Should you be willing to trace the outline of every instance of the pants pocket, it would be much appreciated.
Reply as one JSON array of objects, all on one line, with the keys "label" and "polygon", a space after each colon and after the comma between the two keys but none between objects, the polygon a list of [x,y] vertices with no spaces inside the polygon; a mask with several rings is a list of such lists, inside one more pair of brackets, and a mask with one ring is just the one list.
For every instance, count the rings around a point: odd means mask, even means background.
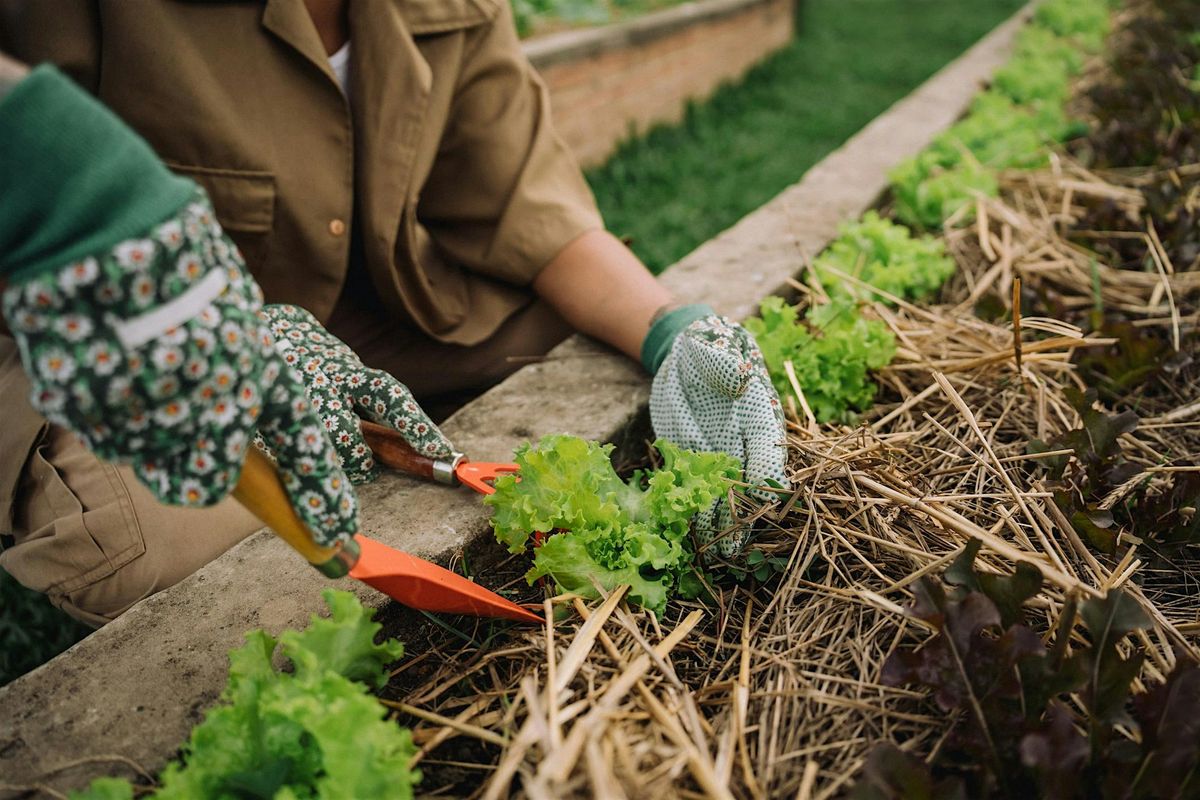
[{"label": "pants pocket", "polygon": [[68,432],[51,425],[29,458],[14,504],[14,545],[0,556],[4,567],[25,586],[54,596],[69,593],[109,576],[145,552],[144,540],[128,493],[115,468],[99,461]]}]

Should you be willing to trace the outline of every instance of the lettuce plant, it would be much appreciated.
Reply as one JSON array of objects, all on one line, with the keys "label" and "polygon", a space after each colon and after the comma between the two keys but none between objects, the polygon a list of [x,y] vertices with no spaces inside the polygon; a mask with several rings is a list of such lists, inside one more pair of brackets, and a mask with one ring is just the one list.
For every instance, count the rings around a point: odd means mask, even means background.
[{"label": "lettuce plant", "polygon": [[894,215],[906,224],[935,230],[965,206],[973,204],[977,195],[992,197],[998,196],[998,181],[994,171],[981,166],[974,160],[958,162],[951,166],[944,166],[937,154],[927,151],[902,162],[890,173],[891,186],[895,201]]},{"label": "lettuce plant", "polygon": [[[148,796],[161,800],[192,798],[269,798],[273,800],[383,798],[408,799],[420,774],[407,767],[415,751],[409,731],[386,719],[386,710],[368,691],[387,682],[386,665],[403,655],[403,645],[392,639],[377,645],[373,640],[381,627],[351,593],[326,589],[323,595],[332,612],[329,619],[314,617],[306,631],[285,631],[277,640],[261,629],[246,633],[246,644],[230,653],[230,674],[220,702],[192,732],[180,762],[169,765],[161,776],[161,787]],[[72,796],[78,800],[127,800],[133,796],[130,783],[117,779],[100,779],[86,791]],[[279,671],[272,662],[277,647],[292,666],[292,672]]]},{"label": "lettuce plant", "polygon": [[[973,567],[981,543],[973,539],[938,581],[925,576],[914,587],[914,602],[908,612],[938,631],[918,647],[902,644],[885,661],[879,681],[884,685],[920,687],[947,718],[947,730],[926,761],[887,742],[875,746],[849,796],[858,800],[915,800],[929,798],[1195,798],[1195,781],[1200,769],[1200,667],[1181,653],[1165,680],[1135,691],[1145,656],[1136,637],[1151,621],[1132,596],[1112,588],[1104,598],[1066,599],[1053,634],[1035,631],[1029,606],[1042,589],[1042,576],[1036,568],[1020,562],[1012,575],[984,572]],[[1077,617],[1086,633],[1076,630]]]},{"label": "lettuce plant", "polygon": [[661,615],[672,592],[687,584],[693,571],[693,551],[688,534],[691,519],[723,496],[741,471],[737,460],[727,454],[691,452],[660,439],[655,445],[664,458],[661,469],[636,473],[627,483],[616,474],[608,457],[613,447],[558,434],[544,438],[535,446],[525,443],[515,454],[520,476],[503,476],[495,482],[496,492],[484,501],[494,509],[492,524],[497,539],[515,553],[523,550],[532,534],[558,531],[536,549],[533,567],[526,576],[530,583],[543,576],[551,576],[560,589],[589,597],[598,597],[597,586],[607,591],[628,583],[631,587],[629,598],[634,602]]},{"label": "lettuce plant", "polygon": [[1105,0],[1048,0],[1039,5],[1034,17],[1034,24],[1048,30],[1061,37],[1069,37],[1090,53],[1100,50],[1110,26],[1110,4]]},{"label": "lettuce plant", "polygon": [[991,90],[979,94],[965,117],[935,139],[927,149],[897,166],[890,175],[897,218],[908,224],[934,229],[966,207],[965,222],[972,218],[970,207],[978,195],[994,196],[998,193],[997,170],[1035,168],[1046,164],[1046,145],[1065,141],[1080,132],[1080,125],[1067,117],[1064,109],[1070,78],[1081,70],[1084,53],[1096,49],[1109,27],[1107,0],[1049,0],[1038,7],[1034,22],[1019,35],[1013,59],[996,73]]},{"label": "lettuce plant", "polygon": [[908,228],[882,218],[873,210],[866,213],[860,221],[842,224],[839,236],[812,265],[826,291],[832,296],[844,294],[856,299],[875,299],[878,295],[863,286],[843,280],[838,273],[850,275],[888,294],[907,299],[920,299],[934,293],[955,270],[955,263],[947,255],[943,241],[930,236],[913,236]]},{"label": "lettuce plant", "polygon": [[797,310],[777,297],[767,297],[760,305],[760,316],[746,321],[745,326],[756,337],[776,389],[784,396],[793,392],[783,364],[790,361],[806,400],[818,421],[848,420],[853,410],[865,410],[873,401],[877,388],[868,373],[887,365],[895,355],[894,335],[881,321],[864,319],[851,298],[841,295],[828,304],[812,307],[803,322],[799,320]]}]

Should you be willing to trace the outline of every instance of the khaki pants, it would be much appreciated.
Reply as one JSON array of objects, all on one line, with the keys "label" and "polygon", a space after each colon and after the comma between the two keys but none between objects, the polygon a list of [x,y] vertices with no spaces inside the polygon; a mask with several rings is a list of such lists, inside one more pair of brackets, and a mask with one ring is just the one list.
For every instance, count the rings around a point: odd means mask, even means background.
[{"label": "khaki pants", "polygon": [[[0,459],[24,458],[11,504],[14,545],[0,553],[0,565],[25,586],[46,593],[54,604],[85,623],[99,626],[115,618],[139,600],[176,583],[263,526],[231,498],[209,509],[185,509],[161,505],[126,468],[103,464],[80,445],[72,434],[44,422],[32,448],[16,453],[0,451]],[[343,301],[329,321],[329,329],[349,343],[369,366],[386,370],[407,384],[434,419],[440,419],[472,396],[497,383],[521,365],[518,357],[542,355],[571,332],[567,324],[545,305],[536,301],[510,318],[489,340],[472,347],[438,343],[402,324],[389,322],[374,308],[361,308]],[[28,402],[10,389],[1,392],[3,405]],[[10,348],[7,360],[0,351],[0,364],[14,365],[11,340],[3,339],[0,348]],[[14,385],[11,376],[0,376],[0,388]],[[13,416],[29,419],[28,407]],[[22,441],[14,430],[12,441]]]}]

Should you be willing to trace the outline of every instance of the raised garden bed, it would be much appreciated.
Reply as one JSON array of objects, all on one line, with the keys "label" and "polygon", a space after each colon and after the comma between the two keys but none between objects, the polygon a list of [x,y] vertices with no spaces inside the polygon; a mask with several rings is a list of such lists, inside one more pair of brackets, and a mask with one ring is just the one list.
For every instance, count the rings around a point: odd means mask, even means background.
[{"label": "raised garden bed", "polygon": [[[797,289],[802,312],[846,291],[868,301],[858,313],[895,337],[894,360],[879,372],[878,401],[858,417],[812,401],[824,388],[801,378],[780,387],[791,404],[792,491],[778,513],[766,512],[741,585],[725,584],[713,604],[673,600],[660,618],[558,596],[546,602],[567,615],[552,631],[478,641],[484,632],[471,626],[419,646],[435,655],[402,663],[386,692],[425,745],[427,789],[484,796],[597,796],[1002,797],[1194,797],[1200,756],[1197,576],[1200,385],[1191,359],[1199,310],[1197,87],[1200,12],[1177,0],[1139,0],[1118,11],[1106,55],[1086,62],[1067,110],[1088,122],[1088,132],[1055,149],[1049,127],[1017,162],[989,172],[988,142],[969,140],[971,117],[949,135],[967,148],[962,161],[940,162],[918,180],[937,180],[938,219],[923,214],[908,166],[896,171],[897,207],[913,221],[936,224],[957,269],[933,301],[905,301],[907,283],[883,295],[871,286],[870,242],[931,262],[937,255],[871,220],[846,230],[841,243],[860,257],[823,256]],[[963,193],[949,180],[961,166],[995,180]],[[505,741],[488,741],[466,727],[475,721]],[[448,735],[461,743],[445,751],[438,739]],[[1043,25],[1063,24],[1048,10]]]},{"label": "raised garden bed", "polygon": [[585,167],[601,164],[621,141],[656,124],[679,121],[689,102],[703,100],[722,84],[736,81],[751,67],[790,41],[794,30],[795,0],[700,0],[679,5],[616,24],[549,34],[526,41],[523,49],[548,86],[557,131]]},{"label": "raised garden bed", "polygon": [[[724,584],[715,603],[673,601],[659,618],[562,596],[545,601],[566,615],[552,631],[493,638],[481,649],[479,627],[435,635],[425,652],[400,666],[387,690],[425,747],[427,789],[484,796],[605,796],[996,797],[1195,796],[1200,754],[1200,675],[1195,584],[1199,543],[1200,388],[1191,359],[1200,309],[1200,253],[1197,249],[1197,72],[1200,12],[1177,0],[1142,0],[1119,11],[1106,58],[1089,61],[1067,109],[1089,123],[1089,133],[1051,150],[1047,143],[1069,131],[1052,125],[1016,161],[990,162],[987,140],[970,141],[971,117],[949,134],[968,151],[924,171],[946,216],[931,217],[907,165],[896,172],[898,208],[913,221],[936,225],[957,269],[932,304],[902,297],[919,279],[882,294],[869,284],[871,239],[912,256],[913,245],[872,218],[842,239],[860,258],[819,257],[808,280],[795,283],[803,308],[819,307],[840,291],[868,301],[859,313],[895,337],[895,359],[879,372],[879,402],[851,421],[843,409],[816,404],[822,384],[790,379],[793,491],[779,513],[766,512],[741,585]],[[1072,20],[1066,3],[1050,3],[1041,24],[1094,37],[1096,28]],[[1051,112],[1046,97],[1017,104],[1014,114]],[[971,192],[948,179],[970,169]],[[500,741],[489,741],[467,727],[477,721]],[[1146,97],[1161,98],[1163,108],[1145,109]],[[461,742],[444,752],[439,737]]]},{"label": "raised garden bed", "polygon": [[[225,681],[224,653],[239,642],[241,630],[262,625],[273,631],[301,623],[314,607],[319,581],[268,538],[251,539],[176,588],[150,600],[60,658],[0,692],[3,737],[0,758],[6,782],[28,784],[44,780],[59,786],[79,785],[89,775],[113,770],[109,754],[132,759],[154,771],[169,757]],[[685,299],[715,299],[724,312],[746,317],[763,294],[780,287],[796,268],[797,250],[818,253],[834,235],[838,221],[856,216],[872,204],[885,184],[886,170],[900,158],[914,153],[961,112],[978,82],[999,63],[1014,26],[1006,26],[848,144],[772,205],[685,260],[663,277]],[[564,430],[592,439],[625,439],[645,397],[645,381],[630,363],[575,340],[462,411],[448,424],[446,432],[478,458],[504,457],[520,440]],[[454,492],[388,477],[364,491],[365,531],[407,550],[441,559],[461,548],[476,571],[486,515]],[[751,259],[757,270],[732,287],[722,277],[728,264],[742,265]],[[618,650],[630,643],[613,639]]]}]

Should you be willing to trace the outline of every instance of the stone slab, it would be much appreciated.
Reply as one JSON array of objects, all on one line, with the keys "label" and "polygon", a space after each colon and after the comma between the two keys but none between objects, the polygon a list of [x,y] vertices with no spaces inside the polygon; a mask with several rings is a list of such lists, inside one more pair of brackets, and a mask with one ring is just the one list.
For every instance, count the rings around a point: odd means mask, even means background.
[{"label": "stone slab", "polygon": [[771,0],[698,0],[640,16],[626,22],[590,28],[568,30],[533,38],[523,43],[522,48],[533,65],[540,70],[561,63],[586,59],[612,50],[638,46],[664,37],[700,22],[713,22],[738,14]]},{"label": "stone slab", "polygon": [[[322,607],[318,591],[326,582],[266,532],[254,535],[179,584],[138,604],[125,615],[33,672],[0,689],[0,786],[45,784],[61,791],[80,787],[96,775],[121,771],[120,765],[101,758],[119,754],[155,771],[168,761],[224,685],[227,651],[240,643],[244,631],[259,626],[274,632],[300,624]],[[1024,12],[1007,22],[855,136],[792,187],[664,273],[662,279],[683,300],[708,302],[733,318],[749,316],[763,296],[784,289],[807,255],[817,254],[834,236],[839,222],[857,216],[878,201],[890,166],[915,153],[963,112],[977,88],[1004,59]],[[648,382],[637,365],[582,337],[574,337],[455,414],[443,428],[455,443],[478,460],[505,460],[518,443],[554,431],[601,440],[637,443],[645,433]],[[360,490],[364,531],[388,544],[443,563],[464,549],[485,558],[498,552],[488,530],[486,509],[468,492],[389,475]],[[381,605],[383,596],[361,587],[356,590],[368,604]],[[17,792],[0,790],[0,798],[17,796]]]}]

